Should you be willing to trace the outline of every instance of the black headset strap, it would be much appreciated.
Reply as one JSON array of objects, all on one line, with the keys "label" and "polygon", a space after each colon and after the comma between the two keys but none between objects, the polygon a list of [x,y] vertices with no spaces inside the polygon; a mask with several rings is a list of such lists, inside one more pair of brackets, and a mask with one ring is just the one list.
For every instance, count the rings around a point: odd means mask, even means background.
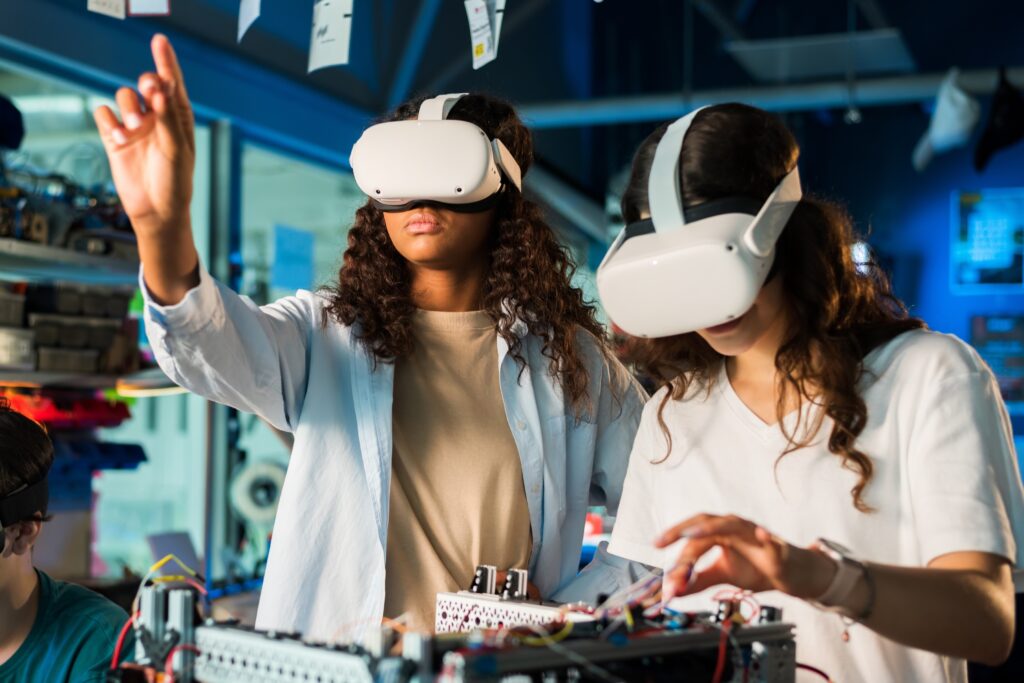
[{"label": "black headset strap", "polygon": [[[694,206],[684,208],[684,217],[687,224],[715,216],[735,213],[756,216],[764,203],[749,197],[735,196],[708,201]],[[648,218],[627,225],[625,231],[625,239],[639,236],[656,232],[652,219]]]},{"label": "black headset strap", "polygon": [[43,479],[27,487],[0,499],[0,528],[31,519],[38,514],[46,515],[49,499],[48,479],[44,477]]},{"label": "black headset strap", "polygon": [[760,211],[764,202],[749,197],[733,196],[708,201],[689,207],[684,207],[684,215],[686,222],[690,223],[715,216],[735,213],[756,216]]}]

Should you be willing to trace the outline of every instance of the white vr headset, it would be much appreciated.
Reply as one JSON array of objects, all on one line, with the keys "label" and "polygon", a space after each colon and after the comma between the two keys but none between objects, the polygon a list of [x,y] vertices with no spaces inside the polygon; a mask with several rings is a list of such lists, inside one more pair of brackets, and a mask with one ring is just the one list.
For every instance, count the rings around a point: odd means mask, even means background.
[{"label": "white vr headset", "polygon": [[679,161],[685,135],[699,109],[673,123],[659,142],[650,174],[648,191],[651,219],[624,227],[597,270],[597,284],[602,302],[611,320],[628,334],[641,337],[665,337],[721,325],[744,314],[752,306],[773,264],[776,242],[802,196],[798,171],[796,167],[782,179],[764,203],[749,198],[733,197],[709,201],[693,207],[684,207],[681,194]]},{"label": "white vr headset", "polygon": [[483,130],[469,122],[446,119],[449,113],[462,94],[447,94],[423,101],[417,119],[388,122],[374,125],[365,130],[352,149],[350,161],[357,184],[379,209],[386,211],[405,211],[420,203],[434,203],[455,211],[468,212],[483,211],[493,205],[506,180],[521,191],[521,170],[508,148],[498,139],[490,140]]}]

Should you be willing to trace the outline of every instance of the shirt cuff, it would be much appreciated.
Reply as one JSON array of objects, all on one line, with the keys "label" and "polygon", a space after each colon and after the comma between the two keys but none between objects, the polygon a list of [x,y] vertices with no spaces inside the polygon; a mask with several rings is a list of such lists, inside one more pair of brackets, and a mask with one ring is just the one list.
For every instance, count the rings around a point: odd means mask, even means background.
[{"label": "shirt cuff", "polygon": [[143,298],[148,319],[162,328],[180,333],[188,333],[197,332],[209,324],[223,319],[223,310],[219,303],[219,295],[217,283],[201,263],[198,268],[199,284],[189,290],[181,301],[172,305],[161,305],[152,298],[144,279],[144,267],[140,265],[139,276],[139,285]]}]

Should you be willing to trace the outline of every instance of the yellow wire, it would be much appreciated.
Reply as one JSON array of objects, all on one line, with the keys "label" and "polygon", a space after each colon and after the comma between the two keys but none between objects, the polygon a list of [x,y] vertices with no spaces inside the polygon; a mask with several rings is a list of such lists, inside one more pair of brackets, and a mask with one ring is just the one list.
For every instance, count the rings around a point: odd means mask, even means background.
[{"label": "yellow wire", "polygon": [[152,581],[152,583],[181,582],[189,581],[189,578],[184,575],[171,575],[167,576],[156,577]]},{"label": "yellow wire", "polygon": [[543,646],[552,643],[557,643],[566,638],[570,634],[573,629],[573,622],[567,621],[564,627],[559,631],[546,637],[525,637],[521,640],[524,644],[532,646]]},{"label": "yellow wire", "polygon": [[181,560],[175,554],[168,554],[151,567],[148,573],[151,574],[157,571],[168,563],[173,561],[187,573],[194,578],[198,576],[196,572]]},{"label": "yellow wire", "polygon": [[138,602],[143,589],[152,576],[164,566],[170,562],[173,561],[183,570],[192,577],[198,579],[198,574],[174,554],[168,554],[160,560],[152,565],[149,570],[143,578],[140,584],[132,604],[132,613],[135,614],[138,610]]}]

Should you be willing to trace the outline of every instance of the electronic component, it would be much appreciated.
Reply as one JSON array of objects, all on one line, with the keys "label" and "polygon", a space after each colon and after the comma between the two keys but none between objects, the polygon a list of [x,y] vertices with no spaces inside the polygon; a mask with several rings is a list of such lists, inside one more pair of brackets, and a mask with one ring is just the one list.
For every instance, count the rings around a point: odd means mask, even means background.
[{"label": "electronic component", "polygon": [[475,571],[473,580],[470,589],[470,593],[485,594],[494,594],[496,589],[497,567],[490,565],[479,565]]},{"label": "electronic component", "polygon": [[150,680],[137,677],[149,671],[174,671],[176,683],[192,683],[196,614],[195,594],[192,589],[168,588],[163,585],[142,587],[137,598],[138,608],[134,626],[136,640],[133,672],[125,675],[124,680]]},{"label": "electronic component", "polygon": [[496,595],[462,591],[455,593],[437,593],[434,630],[438,633],[450,633],[470,631],[476,629],[499,629],[514,625],[531,624],[541,625],[564,620],[575,621],[588,621],[594,618],[584,612],[574,612],[561,605],[527,601],[505,600]]},{"label": "electronic component", "polygon": [[[328,645],[302,641],[297,635],[266,632],[211,622],[194,629],[194,668],[175,668],[175,681],[193,680],[203,683],[361,683],[439,680],[449,683],[481,683],[504,680],[513,675],[528,676],[533,680],[638,680],[651,681],[710,680],[718,660],[724,656],[723,683],[794,683],[797,664],[791,624],[737,624],[726,632],[707,615],[691,615],[684,619],[672,614],[656,625],[652,623],[633,633],[607,629],[606,621],[560,622],[525,627],[433,636],[409,632],[403,636],[401,658],[384,652],[376,656],[360,645]],[[173,631],[168,625],[165,636]]]},{"label": "electronic component", "polygon": [[526,600],[528,597],[528,571],[524,569],[509,569],[506,575],[505,583],[501,592],[502,598],[508,600]]},{"label": "electronic component", "polygon": [[[751,595],[737,592],[724,596],[716,613],[681,613],[632,605],[594,610],[503,599],[497,595],[467,592],[438,595],[439,610],[457,600],[472,618],[471,633],[403,633],[401,655],[394,655],[395,633],[390,627],[369,635],[362,645],[307,642],[297,634],[266,632],[210,621],[194,627],[192,591],[159,587],[143,588],[137,625],[139,662],[111,672],[110,681],[142,681],[162,670],[179,682],[216,683],[429,683],[491,683],[497,681],[642,681],[719,680],[725,683],[794,683],[797,665],[792,625],[777,622],[782,612],[756,603]],[[509,616],[506,622],[495,621],[499,609]]]},{"label": "electronic component", "polygon": [[[471,647],[468,636],[456,646],[439,638],[434,647],[436,657],[440,656],[450,680],[465,682],[504,680],[506,676],[515,674],[531,676],[532,680],[586,680],[711,681],[723,637],[721,629],[696,626],[680,629],[654,629],[640,636],[603,638],[585,625],[577,628],[586,632],[574,638],[575,629],[566,637],[554,629],[537,630],[547,636],[529,635],[517,638],[505,637],[506,646],[496,648],[488,641]],[[732,629],[725,641],[728,663],[721,681],[728,683],[794,683],[796,674],[796,657],[792,626],[787,624],[740,626]]]},{"label": "electronic component", "polygon": [[373,683],[374,678],[370,668],[376,659],[359,646],[330,646],[306,643],[291,636],[261,633],[242,628],[210,624],[196,628],[195,644],[199,651],[195,665],[195,679],[204,683],[307,683],[313,681],[324,683]]}]

